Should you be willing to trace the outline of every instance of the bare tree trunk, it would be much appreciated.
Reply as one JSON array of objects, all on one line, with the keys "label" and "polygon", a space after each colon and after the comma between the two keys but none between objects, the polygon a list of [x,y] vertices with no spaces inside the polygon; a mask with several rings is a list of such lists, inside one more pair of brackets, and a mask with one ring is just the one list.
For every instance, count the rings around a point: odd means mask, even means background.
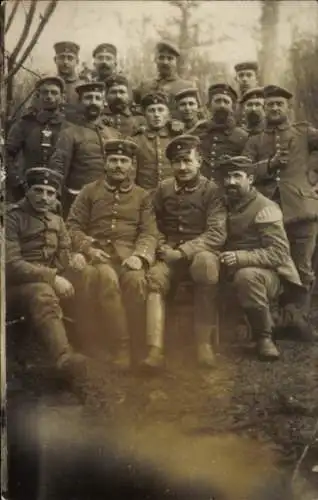
[{"label": "bare tree trunk", "polygon": [[259,64],[260,62],[260,79],[263,85],[274,82],[276,76],[275,57],[273,57],[277,48],[277,44],[278,26],[279,16],[280,0],[261,0],[261,7],[262,9],[260,22],[261,28],[261,47]]}]

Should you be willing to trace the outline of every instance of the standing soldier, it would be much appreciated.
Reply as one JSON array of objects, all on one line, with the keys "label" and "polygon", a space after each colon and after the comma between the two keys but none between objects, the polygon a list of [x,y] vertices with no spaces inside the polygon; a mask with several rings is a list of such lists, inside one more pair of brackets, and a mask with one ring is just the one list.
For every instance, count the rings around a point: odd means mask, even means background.
[{"label": "standing soldier", "polygon": [[201,147],[202,161],[201,172],[205,177],[219,181],[219,164],[220,158],[224,155],[229,155],[233,156],[241,154],[245,145],[248,135],[246,131],[241,128],[236,126],[234,115],[234,107],[237,100],[237,95],[234,89],[227,84],[219,83],[210,86],[208,93],[209,95],[208,105],[211,113],[211,119],[199,122],[189,133],[198,136],[201,141]]},{"label": "standing soldier", "polygon": [[[234,68],[236,74],[235,79],[238,85],[239,89],[239,98],[241,99],[245,93],[249,90],[254,88],[258,86],[258,75],[259,67],[257,61],[244,61],[246,62],[241,62],[235,65]],[[239,105],[237,108],[236,117],[236,121],[239,126],[245,125],[245,120],[242,106]]]},{"label": "standing soldier", "polygon": [[[104,178],[87,185],[81,190],[72,207],[68,218],[67,225],[70,232],[74,250],[80,254],[76,258],[86,261],[87,265],[83,271],[84,284],[79,283],[77,308],[80,314],[88,301],[96,303],[98,316],[102,327],[110,324],[110,332],[114,331],[117,348],[117,363],[125,368],[129,362],[128,337],[125,308],[132,341],[137,334],[144,315],[145,287],[145,277],[147,269],[153,263],[157,241],[157,229],[149,193],[133,183],[133,158],[136,153],[136,146],[133,142],[125,140],[106,141],[105,148],[106,157]],[[104,331],[103,343],[105,347],[106,341]],[[92,295],[87,295],[87,289],[91,290]]]},{"label": "standing soldier", "polygon": [[172,171],[170,162],[166,156],[165,151],[168,144],[173,137],[181,132],[179,128],[173,132],[173,124],[176,122],[171,122],[167,95],[159,91],[158,92],[150,93],[144,96],[141,102],[147,124],[145,130],[141,130],[132,138],[138,146],[139,150],[137,157],[136,184],[148,190],[155,190],[159,182],[172,175]]},{"label": "standing soldier", "polygon": [[113,44],[107,43],[102,43],[97,46],[93,51],[93,61],[94,71],[92,75],[93,80],[99,82],[104,82],[106,88],[106,83],[109,77],[113,76],[117,71],[117,48]]},{"label": "standing soldier", "polygon": [[143,83],[134,91],[135,103],[140,104],[142,99],[146,94],[160,90],[169,96],[169,108],[174,118],[176,116],[175,99],[175,95],[182,90],[189,88],[197,87],[194,83],[188,80],[183,79],[178,75],[177,70],[178,60],[180,56],[180,51],[176,46],[169,42],[159,42],[156,47],[156,56],[155,60],[157,68],[158,74],[157,78]]},{"label": "standing soldier", "polygon": [[57,143],[55,152],[50,161],[50,165],[53,170],[58,171],[64,176],[64,192],[62,201],[64,217],[68,214],[69,209],[75,197],[84,185],[95,180],[103,175],[104,169],[104,145],[105,141],[120,136],[117,131],[104,125],[101,119],[101,115],[104,105],[104,98],[105,88],[103,83],[99,82],[91,82],[80,85],[77,88],[80,103],[83,108],[83,119],[78,123],[72,123],[61,133]]},{"label": "standing soldier", "polygon": [[58,76],[63,79],[65,86],[65,103],[72,106],[77,104],[78,100],[78,96],[76,91],[76,87],[80,82],[77,72],[79,61],[79,53],[80,47],[76,43],[67,41],[65,42],[58,42],[54,45],[55,55],[54,59],[57,69]]},{"label": "standing soldier", "polygon": [[288,284],[296,290],[302,288],[299,276],[290,255],[289,245],[283,222],[283,216],[277,204],[265,197],[252,186],[255,167],[249,158],[240,156],[224,159],[222,163],[222,169],[223,183],[226,196],[228,214],[226,250],[221,254],[221,262],[224,266],[225,276],[229,282],[233,283],[239,303],[243,309],[251,326],[253,337],[257,343],[257,352],[261,360],[275,360],[280,356],[272,338],[273,330],[273,321],[271,315],[271,305],[279,298],[282,284]]},{"label": "standing soldier", "polygon": [[103,112],[103,121],[106,125],[116,129],[124,136],[132,136],[137,133],[138,130],[145,121],[142,116],[134,116],[131,110],[130,103],[131,105],[131,98],[129,86],[127,78],[124,75],[118,74],[109,77],[106,82],[106,97],[107,105]]},{"label": "standing soldier", "polygon": [[[65,89],[63,80],[55,76],[48,76],[38,81],[36,85],[36,93],[38,110],[34,109],[25,114],[10,128],[7,140],[5,145],[7,176],[7,187],[9,191],[9,196],[16,200],[24,196],[25,174],[31,167],[46,167],[53,152],[60,132],[66,127],[67,123],[64,115],[61,111]],[[19,163],[19,153],[22,157]]]},{"label": "standing soldier", "polygon": [[315,275],[312,266],[312,260],[317,238],[318,224],[317,220],[318,206],[318,196],[310,182],[311,173],[308,169],[311,152],[318,149],[318,130],[313,128],[306,123],[293,124],[289,121],[291,93],[287,90],[277,86],[269,85],[264,88],[266,122],[264,131],[249,138],[244,153],[257,163],[256,180],[256,186],[265,195],[279,204],[283,212],[285,227],[291,247],[291,253],[306,291],[303,296],[297,299],[294,323],[303,338],[314,338],[314,333],[310,328],[308,322],[312,290],[314,285]]},{"label": "standing soldier", "polygon": [[245,118],[245,128],[250,136],[255,135],[263,131],[265,124],[264,97],[264,89],[260,87],[256,87],[245,92],[240,102],[242,106],[243,114]]},{"label": "standing soldier", "polygon": [[6,269],[7,299],[9,310],[18,311],[29,318],[37,333],[41,336],[58,368],[65,372],[71,370],[74,376],[78,369],[84,367],[85,359],[82,355],[74,353],[69,344],[63,321],[63,315],[59,300],[71,297],[74,293],[73,285],[64,277],[70,266],[70,249],[71,243],[62,218],[51,211],[55,208],[57,193],[60,187],[61,176],[45,168],[36,167],[28,170],[26,179],[27,183],[26,197],[17,204],[11,206],[6,217]]},{"label": "standing soldier", "polygon": [[160,368],[163,362],[163,344],[165,317],[165,297],[169,290],[172,282],[177,282],[189,275],[194,283],[194,326],[198,352],[198,361],[201,366],[211,368],[214,364],[214,355],[211,345],[212,324],[216,313],[216,291],[219,275],[219,255],[226,238],[226,212],[219,190],[215,184],[200,175],[200,157],[198,152],[199,140],[196,136],[183,135],[172,140],[167,147],[166,154],[172,166],[173,177],[162,182],[154,196],[154,203],[158,226],[160,233],[158,253],[158,261],[151,269],[148,276],[149,290],[147,302],[147,334],[150,351],[144,363],[148,368]]},{"label": "standing soldier", "polygon": [[178,117],[184,124],[186,132],[196,126],[200,119],[200,104],[198,90],[197,88],[189,88],[181,91],[175,94],[176,110],[177,108]]}]

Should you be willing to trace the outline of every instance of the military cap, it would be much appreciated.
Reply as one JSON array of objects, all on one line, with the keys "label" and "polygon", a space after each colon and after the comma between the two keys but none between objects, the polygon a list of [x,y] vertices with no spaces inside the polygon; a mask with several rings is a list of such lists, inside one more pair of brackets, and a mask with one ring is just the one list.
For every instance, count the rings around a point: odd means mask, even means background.
[{"label": "military cap", "polygon": [[80,50],[80,46],[77,44],[73,42],[67,41],[61,41],[63,42],[58,42],[54,44],[54,49],[57,55],[58,54],[67,53],[71,53],[77,55],[78,55]]},{"label": "military cap", "polygon": [[162,52],[166,52],[164,51],[170,52],[174,55],[178,57],[180,56],[180,51],[176,45],[169,41],[162,41],[158,43],[157,42],[156,48],[157,52],[161,53]]},{"label": "military cap", "polygon": [[198,89],[196,88],[188,88],[184,89],[175,94],[175,100],[178,101],[186,97],[194,97],[198,100],[199,99],[198,94]]},{"label": "military cap", "polygon": [[272,97],[282,97],[287,99],[291,99],[293,96],[293,94],[285,88],[274,85],[268,85],[264,87],[264,96],[265,98]]},{"label": "military cap", "polygon": [[116,46],[110,43],[101,43],[94,49],[92,54],[94,58],[98,53],[106,51],[107,52],[113,54],[116,58],[117,54],[117,50]]},{"label": "military cap", "polygon": [[61,186],[63,180],[63,176],[57,172],[43,167],[36,167],[29,169],[26,173],[26,180],[28,187],[35,185],[47,185],[53,187],[57,190],[59,190]]},{"label": "military cap", "polygon": [[123,85],[127,87],[128,87],[128,80],[124,75],[120,74],[114,74],[116,75],[112,75],[106,79],[106,88],[108,89],[115,85]]},{"label": "military cap", "polygon": [[169,142],[166,148],[165,154],[167,158],[171,161],[184,154],[189,153],[200,145],[200,140],[198,137],[191,135],[185,134],[176,137]]},{"label": "military cap", "polygon": [[231,171],[236,171],[236,170],[245,172],[249,174],[254,173],[254,164],[250,158],[246,156],[235,156],[223,155],[220,159],[219,166],[221,172],[225,174]]},{"label": "military cap", "polygon": [[104,92],[105,90],[105,84],[102,82],[88,82],[78,85],[77,85],[75,89],[79,96],[85,92]]},{"label": "military cap", "polygon": [[168,95],[163,92],[159,91],[155,91],[155,92],[148,93],[142,97],[141,101],[141,105],[144,109],[153,104],[164,104],[168,107]]},{"label": "military cap", "polygon": [[246,61],[238,63],[234,66],[234,70],[237,72],[247,70],[252,70],[256,72],[258,71],[259,67],[257,62],[255,61]]},{"label": "military cap", "polygon": [[264,88],[262,87],[256,87],[246,91],[243,95],[240,102],[243,103],[252,98],[263,98],[264,100]]},{"label": "military cap", "polygon": [[210,101],[212,97],[217,94],[222,94],[230,96],[233,101],[235,101],[239,98],[236,92],[229,84],[223,83],[218,83],[210,86],[208,90],[209,99]]},{"label": "military cap", "polygon": [[47,75],[38,80],[35,85],[35,89],[39,89],[43,84],[48,83],[52,83],[56,85],[60,88],[61,92],[65,92],[65,83],[63,79],[58,76],[52,75]]},{"label": "military cap", "polygon": [[117,139],[113,140],[109,140],[105,142],[104,149],[106,155],[122,155],[127,157],[132,158],[137,154],[138,146],[134,142],[126,139]]}]

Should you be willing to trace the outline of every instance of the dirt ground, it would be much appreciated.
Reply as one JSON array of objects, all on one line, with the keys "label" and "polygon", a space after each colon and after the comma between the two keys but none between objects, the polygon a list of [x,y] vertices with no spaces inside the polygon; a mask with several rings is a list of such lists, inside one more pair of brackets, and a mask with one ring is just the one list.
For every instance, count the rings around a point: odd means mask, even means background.
[{"label": "dirt ground", "polygon": [[[85,397],[80,404],[64,386],[59,385],[50,370],[44,370],[40,362],[29,361],[29,367],[9,363],[8,390],[8,418],[10,419],[10,408],[16,408],[20,401],[38,407],[47,417],[61,419],[61,429],[72,421],[72,432],[83,427],[78,422],[79,414],[85,428],[101,433],[102,439],[110,434],[124,454],[129,452],[135,459],[154,465],[157,472],[179,484],[187,482],[212,485],[219,493],[214,496],[190,496],[186,498],[211,499],[273,499],[318,500],[318,472],[313,472],[313,467],[318,465],[318,440],[314,441],[301,465],[299,472],[290,490],[291,475],[304,448],[311,438],[318,416],[318,345],[286,341],[279,341],[281,359],[274,363],[262,363],[255,359],[251,346],[245,341],[222,343],[218,349],[216,369],[210,372],[198,371],[192,358],[193,346],[186,340],[189,318],[186,311],[179,308],[179,322],[170,328],[177,328],[179,340],[170,349],[165,372],[158,377],[147,377],[140,374],[120,374],[106,366],[95,365],[90,368],[90,381],[85,387]],[[316,297],[312,316],[318,327],[318,297]],[[168,489],[163,496],[146,496],[150,498],[166,498]],[[147,498],[136,494],[135,498]],[[78,431],[77,439],[83,431]]]}]

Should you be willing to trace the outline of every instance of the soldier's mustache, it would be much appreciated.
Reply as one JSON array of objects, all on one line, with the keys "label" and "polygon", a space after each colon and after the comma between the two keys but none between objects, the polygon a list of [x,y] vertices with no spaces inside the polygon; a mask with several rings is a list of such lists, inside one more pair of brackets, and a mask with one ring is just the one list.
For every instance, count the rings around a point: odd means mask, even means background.
[{"label": "soldier's mustache", "polygon": [[99,113],[100,109],[97,105],[92,104],[86,107],[87,112],[92,113]]}]

